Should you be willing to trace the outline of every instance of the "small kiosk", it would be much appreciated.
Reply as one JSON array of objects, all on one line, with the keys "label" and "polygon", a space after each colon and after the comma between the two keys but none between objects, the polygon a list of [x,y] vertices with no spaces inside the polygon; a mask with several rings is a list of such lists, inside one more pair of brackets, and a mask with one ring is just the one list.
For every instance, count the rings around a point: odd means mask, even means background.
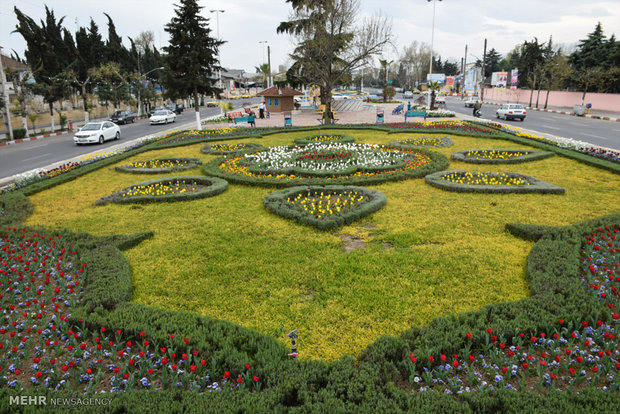
[{"label": "small kiosk", "polygon": [[382,109],[377,109],[376,114],[376,123],[384,123],[384,110]]},{"label": "small kiosk", "polygon": [[288,87],[280,87],[274,86],[256,94],[255,96],[264,97],[267,112],[272,112],[276,113],[281,112],[291,112],[294,108],[294,96],[302,96],[305,94]]}]

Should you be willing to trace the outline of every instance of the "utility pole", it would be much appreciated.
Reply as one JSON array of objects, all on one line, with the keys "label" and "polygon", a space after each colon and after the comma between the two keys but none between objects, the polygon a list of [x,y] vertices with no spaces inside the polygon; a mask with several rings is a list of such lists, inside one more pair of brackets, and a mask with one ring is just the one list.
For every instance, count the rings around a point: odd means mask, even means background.
[{"label": "utility pole", "polygon": [[271,68],[270,51],[270,47],[268,44],[267,49],[268,67],[268,87],[272,87],[273,85],[273,80],[271,74]]},{"label": "utility pole", "polygon": [[[436,0],[427,0],[427,2],[433,2],[433,13],[432,26],[431,47],[430,54],[429,75],[429,81],[432,80],[432,73],[433,53],[434,34],[435,20],[435,12]],[[438,0],[441,1],[443,0]]]},{"label": "utility pole", "polygon": [[464,99],[465,88],[466,82],[466,74],[467,66],[466,68],[467,62],[467,51],[468,47],[469,46],[465,45],[465,53],[463,61],[463,85],[461,97]]},{"label": "utility pole", "polygon": [[5,110],[6,112],[7,128],[10,141],[14,140],[13,130],[12,126],[11,117],[9,106],[9,97],[5,87],[6,83],[6,78],[2,62],[2,46],[0,46],[0,78],[2,90],[2,99],[4,100]]},{"label": "utility pole", "polygon": [[483,59],[482,64],[481,85],[481,93],[480,97],[481,103],[484,99],[484,90],[485,72],[486,56],[487,40],[485,37],[484,44]]}]

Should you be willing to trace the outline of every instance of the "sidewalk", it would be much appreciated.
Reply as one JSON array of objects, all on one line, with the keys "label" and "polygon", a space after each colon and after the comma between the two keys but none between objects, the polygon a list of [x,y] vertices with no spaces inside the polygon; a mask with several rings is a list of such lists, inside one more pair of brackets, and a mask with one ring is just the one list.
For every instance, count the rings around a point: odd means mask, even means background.
[{"label": "sidewalk", "polygon": [[[586,114],[581,117],[594,119],[607,120],[618,122],[620,122],[620,112],[614,112],[591,110],[589,114]],[[528,110],[555,113],[576,116],[572,108],[562,107],[552,107],[548,106],[547,109],[543,109],[544,103],[541,106],[539,102],[539,108],[524,106]],[[490,101],[486,100],[482,103],[487,104],[499,106],[510,102]]]}]

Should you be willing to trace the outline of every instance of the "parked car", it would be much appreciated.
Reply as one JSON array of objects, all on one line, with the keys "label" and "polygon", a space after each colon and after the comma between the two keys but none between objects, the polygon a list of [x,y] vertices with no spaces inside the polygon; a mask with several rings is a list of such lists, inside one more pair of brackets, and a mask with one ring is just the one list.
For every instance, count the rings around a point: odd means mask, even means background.
[{"label": "parked car", "polygon": [[502,118],[505,120],[514,119],[518,119],[522,122],[526,116],[526,111],[522,104],[505,104],[496,110],[496,118]]},{"label": "parked car", "polygon": [[439,105],[440,104],[444,104],[445,106],[447,99],[447,97],[443,95],[436,95],[435,98],[435,104]]},{"label": "parked car", "polygon": [[74,135],[74,143],[77,145],[88,143],[97,143],[102,144],[107,140],[116,139],[116,140],[120,139],[120,127],[112,122],[110,121],[104,121],[102,122],[91,122],[86,124],[78,131]]},{"label": "parked car", "polygon": [[167,109],[175,113],[176,114],[180,114],[183,112],[184,106],[183,104],[169,103],[171,104],[166,105],[166,109]]},{"label": "parked car", "polygon": [[206,103],[206,106],[209,107],[217,107],[219,105],[217,101],[210,101]]},{"label": "parked car", "polygon": [[120,111],[115,111],[111,117],[110,121],[117,124],[123,124],[130,123],[128,122],[134,123],[135,119],[135,115],[131,111],[127,110],[118,110]]},{"label": "parked car", "polygon": [[465,101],[464,105],[465,107],[469,107],[473,108],[475,103],[478,102],[480,102],[480,98],[478,97],[470,97]]},{"label": "parked car", "polygon": [[176,118],[176,114],[170,110],[165,109],[159,110],[154,112],[152,116],[148,119],[151,125],[156,124],[167,124],[170,122],[175,122]]},{"label": "parked car", "polygon": [[403,94],[403,98],[405,99],[409,99],[413,98],[414,95],[412,91],[405,91]]}]

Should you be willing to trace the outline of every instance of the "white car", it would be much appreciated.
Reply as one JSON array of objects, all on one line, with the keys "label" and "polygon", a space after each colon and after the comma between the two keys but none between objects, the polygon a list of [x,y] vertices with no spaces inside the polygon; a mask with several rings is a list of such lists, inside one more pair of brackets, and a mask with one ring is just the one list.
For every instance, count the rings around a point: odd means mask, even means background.
[{"label": "white car", "polygon": [[496,112],[496,118],[502,118],[505,120],[514,119],[518,119],[522,122],[526,116],[526,111],[522,104],[503,104]]},{"label": "white car", "polygon": [[412,99],[414,95],[412,91],[405,91],[403,94],[403,99]]},{"label": "white car", "polygon": [[167,124],[170,122],[175,122],[176,118],[176,114],[174,112],[167,110],[159,110],[154,112],[152,116],[148,119],[151,125],[156,124]]},{"label": "white car", "polygon": [[91,122],[86,124],[78,131],[74,135],[74,143],[77,145],[89,143],[97,143],[102,144],[107,140],[116,139],[116,140],[120,139],[120,127],[112,122],[108,121],[104,121],[102,122]]},{"label": "white car", "polygon": [[473,108],[476,102],[480,103],[480,98],[476,97],[470,97],[465,101],[464,105],[465,107],[469,107]]}]

